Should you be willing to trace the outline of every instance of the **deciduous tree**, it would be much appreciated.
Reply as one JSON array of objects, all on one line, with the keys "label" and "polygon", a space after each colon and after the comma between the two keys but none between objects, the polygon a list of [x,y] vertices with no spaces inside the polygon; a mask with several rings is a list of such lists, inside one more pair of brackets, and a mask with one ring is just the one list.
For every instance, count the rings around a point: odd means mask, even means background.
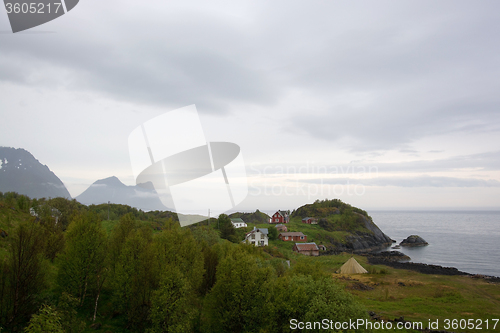
[{"label": "deciduous tree", "polygon": [[107,237],[99,219],[93,213],[88,213],[84,215],[76,215],[66,231],[66,241],[64,253],[59,258],[58,284],[65,291],[79,299],[81,306],[87,295],[92,294],[97,297],[106,272],[105,260],[107,251],[106,246]]}]

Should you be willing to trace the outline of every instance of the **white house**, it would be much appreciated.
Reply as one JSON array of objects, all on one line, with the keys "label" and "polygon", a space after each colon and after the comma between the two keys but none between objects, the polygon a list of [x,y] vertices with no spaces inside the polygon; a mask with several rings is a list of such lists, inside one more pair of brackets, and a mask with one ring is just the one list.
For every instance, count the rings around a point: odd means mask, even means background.
[{"label": "white house", "polygon": [[234,228],[248,227],[247,226],[247,224],[240,218],[231,218],[231,222]]},{"label": "white house", "polygon": [[247,242],[255,246],[268,246],[269,239],[268,234],[268,229],[266,228],[255,228],[254,226],[254,229],[246,234],[245,237],[245,241],[243,242]]}]

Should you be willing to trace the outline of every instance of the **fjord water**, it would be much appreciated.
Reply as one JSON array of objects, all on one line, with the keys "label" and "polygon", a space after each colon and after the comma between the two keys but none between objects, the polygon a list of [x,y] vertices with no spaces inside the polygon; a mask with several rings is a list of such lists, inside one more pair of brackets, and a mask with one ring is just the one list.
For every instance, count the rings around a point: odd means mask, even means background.
[{"label": "fjord water", "polygon": [[384,233],[399,243],[409,235],[419,235],[429,243],[429,246],[412,248],[402,247],[398,250],[410,256],[412,262],[417,262],[452,267],[469,273],[496,276],[500,277],[500,211],[368,211],[369,215]]}]

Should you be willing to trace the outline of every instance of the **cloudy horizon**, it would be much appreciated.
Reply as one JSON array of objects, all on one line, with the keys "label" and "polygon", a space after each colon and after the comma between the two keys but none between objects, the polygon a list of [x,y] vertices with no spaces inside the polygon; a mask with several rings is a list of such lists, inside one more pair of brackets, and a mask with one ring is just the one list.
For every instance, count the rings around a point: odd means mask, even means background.
[{"label": "cloudy horizon", "polygon": [[247,169],[249,196],[238,208],[246,210],[292,209],[318,199],[337,198],[364,209],[438,209],[500,209],[500,81],[500,3],[489,1],[474,3],[463,1],[296,2],[284,1],[271,2],[149,2],[115,1],[97,2],[82,0],[71,12],[44,25],[12,35],[5,9],[0,10],[0,113],[2,117],[0,145],[27,149],[61,179],[74,198],[97,180],[115,176],[128,185],[135,185],[128,149],[128,137],[134,128],[161,114],[195,103],[207,140],[232,142],[240,145]]}]

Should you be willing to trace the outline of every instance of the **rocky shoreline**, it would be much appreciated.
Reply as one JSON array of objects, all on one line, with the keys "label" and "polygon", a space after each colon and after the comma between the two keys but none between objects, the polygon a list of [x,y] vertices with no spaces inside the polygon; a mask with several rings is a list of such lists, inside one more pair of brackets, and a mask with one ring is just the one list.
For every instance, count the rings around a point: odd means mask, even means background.
[{"label": "rocky shoreline", "polygon": [[400,260],[409,260],[409,257],[398,251],[386,251],[378,253],[367,253],[366,256],[370,265],[385,265],[393,268],[410,270],[425,274],[446,275],[450,276],[461,275],[469,276],[472,278],[484,279],[490,282],[500,283],[500,277],[490,276],[478,274],[473,274],[461,271],[454,267],[445,267],[438,265],[408,262],[403,262]]}]

